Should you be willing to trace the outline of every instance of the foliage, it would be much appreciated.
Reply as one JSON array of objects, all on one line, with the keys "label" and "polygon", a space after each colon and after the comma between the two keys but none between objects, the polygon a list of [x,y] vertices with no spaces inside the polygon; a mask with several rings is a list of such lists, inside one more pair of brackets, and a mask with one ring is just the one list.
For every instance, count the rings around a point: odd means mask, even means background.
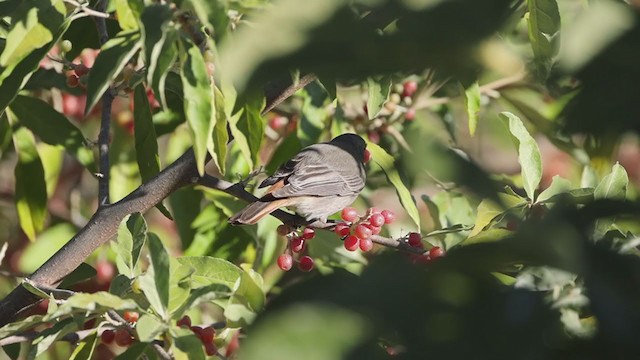
[{"label": "foliage", "polygon": [[[112,0],[102,9],[100,1],[0,0],[0,175],[0,231],[2,235],[0,294],[5,295],[18,285],[43,301],[31,312],[0,328],[0,353],[11,358],[192,358],[219,357],[245,359],[422,359],[634,358],[640,355],[639,162],[640,9],[636,2],[557,0],[305,0],[186,0]],[[303,147],[349,131],[365,137],[373,160],[367,167],[368,183],[353,207],[391,209],[399,219],[382,230],[372,251],[348,251],[337,234],[317,228],[315,238],[299,242],[302,254],[294,254],[281,234],[305,234],[302,229],[284,229],[270,216],[255,226],[233,227],[226,220],[245,205],[232,190],[209,187],[206,182],[185,185],[144,214],[129,210],[118,228],[108,229],[92,215],[126,205],[126,195],[157,178],[188,149],[193,148],[197,172],[235,183],[264,166],[269,174]],[[74,235],[94,227],[117,238],[95,250],[80,267],[44,287],[20,276],[34,271]],[[283,254],[313,257],[311,274],[281,261]],[[98,204],[98,183],[108,178],[109,204]],[[101,121],[110,127],[110,136],[100,137]],[[105,94],[116,98],[106,109]],[[98,148],[109,149],[103,158]]]}]

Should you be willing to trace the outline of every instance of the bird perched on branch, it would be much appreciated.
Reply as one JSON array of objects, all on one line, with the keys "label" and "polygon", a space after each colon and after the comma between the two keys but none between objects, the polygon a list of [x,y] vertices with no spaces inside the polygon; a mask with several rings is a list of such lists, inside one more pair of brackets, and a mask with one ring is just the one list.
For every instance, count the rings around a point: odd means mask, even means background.
[{"label": "bird perched on branch", "polygon": [[231,224],[254,224],[267,215],[279,208],[284,207],[295,208],[296,212],[310,222],[317,221],[326,222],[328,216],[350,205],[357,197],[365,185],[366,178],[365,163],[370,156],[366,147],[366,143],[360,136],[353,134],[343,134],[325,143],[314,144],[303,149],[290,160],[282,165],[274,174],[266,179],[260,184],[259,188],[270,186],[265,195],[258,200],[244,208],[229,219]]}]

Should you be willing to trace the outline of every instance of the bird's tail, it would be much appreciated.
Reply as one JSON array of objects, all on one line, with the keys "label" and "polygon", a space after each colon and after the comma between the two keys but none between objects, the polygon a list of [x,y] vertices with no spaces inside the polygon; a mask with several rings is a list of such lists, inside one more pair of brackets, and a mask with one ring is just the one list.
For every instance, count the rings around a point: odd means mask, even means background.
[{"label": "bird's tail", "polygon": [[281,207],[288,206],[290,201],[286,199],[282,199],[271,201],[261,201],[259,200],[249,205],[231,217],[228,221],[232,224],[243,224],[247,225],[254,224],[261,220],[264,217]]}]

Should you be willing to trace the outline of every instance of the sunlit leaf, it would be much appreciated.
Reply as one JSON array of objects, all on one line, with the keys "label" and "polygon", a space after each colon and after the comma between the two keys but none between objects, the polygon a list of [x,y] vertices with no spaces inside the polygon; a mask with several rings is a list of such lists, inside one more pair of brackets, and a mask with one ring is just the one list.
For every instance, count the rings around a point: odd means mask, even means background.
[{"label": "sunlit leaf", "polygon": [[477,127],[480,108],[481,95],[479,86],[476,81],[464,90],[465,95],[464,99],[468,117],[469,131],[472,136],[474,135]]},{"label": "sunlit leaf", "polygon": [[138,212],[124,218],[120,224],[118,231],[117,242],[113,246],[117,255],[116,262],[119,272],[132,278],[138,274],[136,266],[138,262],[141,250],[147,238],[147,225],[143,216]]},{"label": "sunlit leaf", "polygon": [[136,14],[135,10],[129,4],[136,1],[128,0],[114,0],[115,8],[118,22],[120,26],[124,30],[137,30],[139,26],[137,20],[140,14]]},{"label": "sunlit leaf", "polygon": [[419,213],[413,198],[407,187],[402,181],[398,172],[395,167],[394,158],[378,145],[370,142],[367,143],[367,148],[371,153],[372,157],[372,161],[381,167],[390,183],[394,186],[397,195],[402,205],[408,214],[420,230],[420,218]]},{"label": "sunlit leaf", "polygon": [[560,38],[559,37],[561,20],[557,2],[554,0],[527,0],[529,15],[528,21],[529,33],[529,38],[534,52],[537,74],[542,80],[546,79],[553,63],[554,57],[558,54]]},{"label": "sunlit leaf", "polygon": [[627,192],[627,188],[629,180],[627,173],[623,166],[617,163],[612,168],[611,173],[605,176],[595,189],[594,194],[594,199],[601,199],[605,198],[610,199],[625,199]]},{"label": "sunlit leaf", "polygon": [[535,192],[539,184],[542,177],[542,163],[540,151],[534,138],[529,133],[521,120],[514,114],[507,112],[500,113],[502,119],[506,121],[509,130],[515,139],[518,145],[518,157],[521,168],[521,173],[525,190],[530,200],[535,200]]},{"label": "sunlit leaf", "polygon": [[205,256],[191,257],[186,256],[177,258],[179,263],[192,267],[195,271],[192,275],[192,283],[194,288],[196,288],[213,284],[220,284],[228,286],[229,288],[233,287],[236,281],[242,274],[242,270],[228,261],[222,259]]},{"label": "sunlit leaf", "polygon": [[367,106],[367,110],[369,119],[373,119],[377,117],[384,104],[388,99],[391,87],[391,78],[386,76],[379,79],[371,78],[371,77],[367,79],[368,91]]},{"label": "sunlit leaf", "polygon": [[161,334],[166,330],[166,326],[156,317],[152,315],[143,314],[139,319],[136,324],[136,332],[140,341],[143,342],[152,342],[157,336]]}]

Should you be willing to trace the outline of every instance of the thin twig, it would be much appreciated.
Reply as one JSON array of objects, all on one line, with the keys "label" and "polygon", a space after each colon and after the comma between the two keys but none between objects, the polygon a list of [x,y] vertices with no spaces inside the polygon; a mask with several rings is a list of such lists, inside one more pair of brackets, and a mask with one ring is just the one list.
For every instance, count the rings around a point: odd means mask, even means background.
[{"label": "thin twig", "polygon": [[[102,109],[100,130],[98,138],[99,160],[99,168],[100,174],[98,178],[98,186],[99,206],[103,206],[110,203],[109,189],[110,173],[109,148],[112,105],[114,98],[113,92],[109,88],[104,94],[102,98]],[[107,30],[105,18],[97,17],[95,20],[99,38],[99,42],[102,47],[109,39],[109,35]],[[98,12],[103,12],[106,10],[107,0],[99,0],[96,6]]]},{"label": "thin twig", "polygon": [[82,4],[74,0],[65,0],[63,1],[75,7],[79,10],[78,11],[82,12],[88,16],[91,16],[99,18],[111,18],[110,14],[107,13],[103,11],[99,11],[92,9],[88,7],[88,3],[86,4]]},{"label": "thin twig", "polygon": [[289,86],[276,97],[268,101],[261,113],[263,116],[285,100],[291,96],[296,92],[301,89],[305,87],[312,82],[317,78],[315,74],[311,73],[305,75],[296,82]]}]

